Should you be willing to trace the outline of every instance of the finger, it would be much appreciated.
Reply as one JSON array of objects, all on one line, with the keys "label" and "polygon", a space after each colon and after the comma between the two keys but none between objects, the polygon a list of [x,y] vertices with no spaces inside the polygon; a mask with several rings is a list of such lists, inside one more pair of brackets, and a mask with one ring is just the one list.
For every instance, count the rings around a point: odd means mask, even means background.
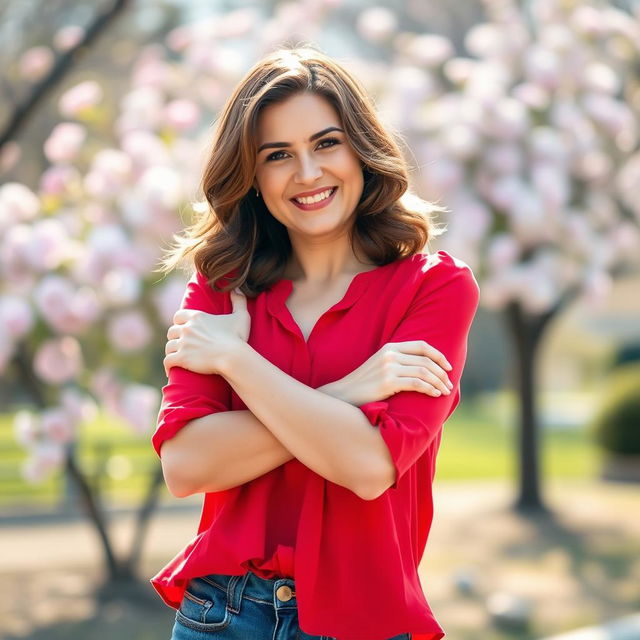
[{"label": "finger", "polygon": [[235,288],[230,291],[230,296],[232,304],[232,312],[243,311],[247,311],[247,300],[245,295],[241,292],[239,288]]},{"label": "finger", "polygon": [[403,380],[402,386],[402,390],[413,391],[417,391],[433,397],[440,397],[443,393],[431,384],[418,377],[408,377],[400,379]]},{"label": "finger", "polygon": [[167,339],[174,339],[180,337],[181,331],[180,327],[176,325],[171,325],[168,330],[167,333]]},{"label": "finger", "polygon": [[174,324],[183,324],[186,322],[194,315],[199,312],[191,309],[180,309],[174,314],[173,318]]},{"label": "finger", "polygon": [[427,367],[430,371],[440,379],[444,385],[450,389],[452,389],[453,385],[446,371],[430,358],[426,356],[417,356],[400,354],[398,361],[401,365],[407,365]]},{"label": "finger", "polygon": [[403,377],[416,378],[421,379],[444,394],[448,396],[451,392],[445,383],[427,368],[422,366],[402,366],[398,375]]},{"label": "finger", "polygon": [[166,356],[163,360],[163,364],[165,372],[165,374],[168,379],[169,373],[169,369],[170,369],[172,365],[171,364],[170,356]]},{"label": "finger", "polygon": [[424,340],[415,340],[396,343],[396,347],[403,352],[418,355],[426,355],[436,362],[442,367],[447,370],[451,370],[453,368],[444,355],[444,354]]},{"label": "finger", "polygon": [[169,354],[177,351],[178,347],[178,340],[176,340],[172,339],[167,342],[165,346],[165,354]]}]

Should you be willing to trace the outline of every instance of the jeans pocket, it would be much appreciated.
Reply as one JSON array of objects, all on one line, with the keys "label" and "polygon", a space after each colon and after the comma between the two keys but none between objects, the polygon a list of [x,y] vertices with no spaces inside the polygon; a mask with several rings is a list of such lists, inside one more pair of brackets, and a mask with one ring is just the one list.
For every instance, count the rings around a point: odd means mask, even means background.
[{"label": "jeans pocket", "polygon": [[176,613],[176,618],[182,625],[200,632],[215,632],[225,629],[231,622],[233,614],[227,606],[227,597],[226,592],[199,578],[193,578],[188,584],[181,604]]}]

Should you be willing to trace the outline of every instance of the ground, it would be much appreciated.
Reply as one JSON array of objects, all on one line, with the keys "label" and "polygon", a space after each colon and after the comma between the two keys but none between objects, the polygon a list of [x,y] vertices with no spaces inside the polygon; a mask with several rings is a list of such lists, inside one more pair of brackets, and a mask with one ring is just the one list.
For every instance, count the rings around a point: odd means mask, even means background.
[{"label": "ground", "polygon": [[[640,610],[640,486],[579,481],[559,482],[545,487],[545,498],[552,516],[532,519],[517,515],[511,507],[514,490],[500,481],[471,483],[435,483],[435,520],[420,570],[423,588],[436,617],[447,633],[446,640],[468,640],[537,639],[582,625],[593,624]],[[94,532],[85,521],[10,522],[2,527],[3,557],[0,584],[0,639],[30,638],[34,640],[140,640],[169,638],[174,612],[161,602],[149,584],[147,603],[131,605],[121,601],[99,603],[92,594],[101,577],[99,549]],[[159,510],[154,517],[142,566],[142,576],[150,577],[194,536],[199,516],[197,502],[170,500],[176,508]],[[527,630],[506,632],[493,625],[486,610],[487,597],[502,591],[525,598],[531,605],[533,622]],[[119,548],[124,549],[129,540],[131,519],[127,514],[112,517],[112,526]],[[457,589],[455,577],[461,571],[473,582],[472,592],[466,595]]]}]

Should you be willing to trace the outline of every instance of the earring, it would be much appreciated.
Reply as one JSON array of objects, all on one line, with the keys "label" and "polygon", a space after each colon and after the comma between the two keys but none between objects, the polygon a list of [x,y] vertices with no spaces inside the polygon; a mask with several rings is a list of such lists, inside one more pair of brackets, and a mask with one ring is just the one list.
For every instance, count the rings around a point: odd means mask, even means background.
[{"label": "earring", "polygon": [[259,192],[257,188],[256,189],[256,197],[259,197]]}]

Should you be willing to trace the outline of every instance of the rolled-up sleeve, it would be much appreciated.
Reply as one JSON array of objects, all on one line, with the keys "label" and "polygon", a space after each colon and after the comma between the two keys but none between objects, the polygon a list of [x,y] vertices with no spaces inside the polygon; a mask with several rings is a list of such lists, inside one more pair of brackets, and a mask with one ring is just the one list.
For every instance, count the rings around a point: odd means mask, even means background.
[{"label": "rolled-up sleeve", "polygon": [[460,380],[466,359],[468,334],[479,303],[479,286],[471,270],[464,262],[457,260],[436,265],[422,275],[423,279],[418,292],[403,319],[387,342],[400,342],[412,340],[423,340],[442,352],[452,366],[448,374],[453,386],[450,394],[433,397],[417,391],[402,391],[384,400],[367,403],[359,407],[372,425],[378,427],[391,455],[396,472],[396,478],[390,488],[396,489],[398,482],[409,468],[421,457],[460,401]]},{"label": "rolled-up sleeve", "polygon": [[[231,410],[231,389],[224,377],[216,374],[200,374],[174,365],[169,370],[167,383],[162,389],[162,398],[155,431],[152,437],[152,445],[160,458],[162,443],[171,438],[191,420],[211,414]],[[228,294],[216,292],[208,285],[205,277],[196,271],[189,281],[180,306],[181,309],[192,309],[214,314],[224,314],[223,300]]]}]

